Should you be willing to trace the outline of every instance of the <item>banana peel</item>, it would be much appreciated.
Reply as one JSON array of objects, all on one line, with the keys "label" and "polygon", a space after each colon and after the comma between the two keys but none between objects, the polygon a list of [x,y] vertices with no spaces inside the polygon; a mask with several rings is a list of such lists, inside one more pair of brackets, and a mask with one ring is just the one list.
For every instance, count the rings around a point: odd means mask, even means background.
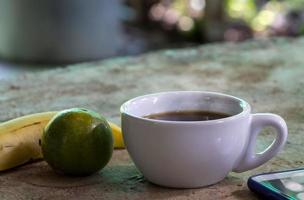
[{"label": "banana peel", "polygon": [[[57,113],[56,111],[52,112],[48,112],[40,113],[29,115],[11,120],[0,124],[0,171],[6,170],[26,163],[30,161],[38,160],[43,158],[40,145],[41,139],[43,132],[44,128],[48,123]],[[121,128],[112,122],[108,122],[112,130],[114,141],[114,148],[124,148],[124,144],[122,136]]]},{"label": "banana peel", "polygon": [[114,140],[114,148],[117,149],[121,149],[125,148],[124,142],[123,139],[122,132],[121,128],[117,125],[113,123],[108,121],[109,124],[112,130],[112,132]]}]

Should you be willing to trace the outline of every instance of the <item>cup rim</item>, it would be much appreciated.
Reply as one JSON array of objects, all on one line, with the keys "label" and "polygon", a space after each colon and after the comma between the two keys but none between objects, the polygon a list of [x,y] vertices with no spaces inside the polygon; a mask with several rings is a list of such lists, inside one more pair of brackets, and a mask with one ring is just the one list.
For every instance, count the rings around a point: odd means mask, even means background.
[{"label": "cup rim", "polygon": [[[145,121],[149,122],[153,122],[169,124],[208,124],[221,123],[233,120],[238,119],[251,112],[251,107],[249,103],[242,99],[231,95],[218,92],[204,91],[194,91],[190,90],[188,91],[184,90],[186,91],[169,91],[153,93],[139,96],[133,98],[123,103],[120,108],[120,113],[131,117],[136,119]],[[241,105],[240,106],[242,107],[242,111],[240,113],[227,117],[219,119],[204,121],[176,121],[162,120],[146,118],[142,116],[135,115],[130,113],[125,110],[126,106],[132,102],[143,98],[152,97],[164,94],[170,94],[170,93],[174,94],[175,93],[201,93],[221,96],[239,101]]]}]

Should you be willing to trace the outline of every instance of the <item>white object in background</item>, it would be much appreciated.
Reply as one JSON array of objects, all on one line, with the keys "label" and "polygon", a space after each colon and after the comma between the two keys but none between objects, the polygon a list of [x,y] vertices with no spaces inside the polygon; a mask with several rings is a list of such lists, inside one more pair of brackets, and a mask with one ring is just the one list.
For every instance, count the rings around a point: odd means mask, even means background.
[{"label": "white object in background", "polygon": [[122,31],[121,22],[122,4],[120,0],[44,0],[40,1],[34,0],[0,0],[0,57],[12,60],[57,63],[82,61],[101,58],[116,55],[122,48]]}]

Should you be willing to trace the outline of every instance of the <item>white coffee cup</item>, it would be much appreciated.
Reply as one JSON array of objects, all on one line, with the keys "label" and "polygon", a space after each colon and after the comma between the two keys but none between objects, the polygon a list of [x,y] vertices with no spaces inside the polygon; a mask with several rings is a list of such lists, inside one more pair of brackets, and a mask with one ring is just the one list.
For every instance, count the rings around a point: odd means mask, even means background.
[{"label": "white coffee cup", "polygon": [[[126,147],[131,157],[138,169],[142,172],[146,179],[156,184],[169,187],[182,188],[193,188],[207,186],[221,181],[230,171],[239,172],[243,172],[258,167],[275,156],[284,145],[286,141],[288,133],[285,121],[278,115],[266,113],[251,114],[251,108],[249,104],[243,100],[236,97],[218,93],[198,91],[176,91],[153,94],[142,96],[129,100],[121,106],[122,126],[123,135]],[[145,118],[143,117],[151,114],[175,111],[188,111],[186,110],[210,111],[230,114],[230,117],[206,121],[169,121]],[[261,153],[255,153],[255,145],[257,136],[265,126],[270,126],[274,128],[277,134],[274,142]]]}]

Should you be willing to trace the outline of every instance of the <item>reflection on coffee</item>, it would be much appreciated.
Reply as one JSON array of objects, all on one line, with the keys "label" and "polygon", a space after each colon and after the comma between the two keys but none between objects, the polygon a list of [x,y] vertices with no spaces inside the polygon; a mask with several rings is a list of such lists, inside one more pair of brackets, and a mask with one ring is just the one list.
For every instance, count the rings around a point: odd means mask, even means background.
[{"label": "reflection on coffee", "polygon": [[143,118],[162,120],[169,121],[203,121],[214,120],[224,118],[231,116],[230,114],[217,112],[208,111],[192,110],[188,110],[186,111],[175,111],[165,112],[147,115]]}]

